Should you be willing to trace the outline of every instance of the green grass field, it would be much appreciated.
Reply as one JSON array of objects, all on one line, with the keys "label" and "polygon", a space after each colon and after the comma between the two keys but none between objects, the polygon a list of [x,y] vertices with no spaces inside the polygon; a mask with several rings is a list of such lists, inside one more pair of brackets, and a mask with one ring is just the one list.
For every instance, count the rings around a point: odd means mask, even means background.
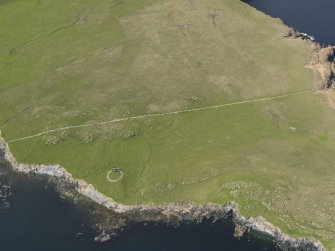
[{"label": "green grass field", "polygon": [[[9,141],[55,128],[92,123],[149,114],[157,114],[277,96],[307,91],[298,95],[185,113],[136,119],[82,128],[64,130],[10,143],[11,150],[19,161],[30,163],[59,163],[75,176],[93,184],[97,189],[123,204],[162,203],[190,200],[200,203],[236,201],[245,216],[260,215],[290,234],[296,236],[309,236],[317,238],[328,248],[335,248],[335,115],[323,95],[312,91],[318,76],[305,66],[311,58],[311,47],[304,41],[285,39],[280,36],[287,28],[280,21],[269,17],[236,0],[181,1],[165,0],[75,0],[71,1],[31,0],[0,1],[0,127],[5,139]],[[119,167],[124,174],[120,182],[110,183],[105,176],[113,167]],[[110,176],[117,179],[119,174],[115,173]]]}]

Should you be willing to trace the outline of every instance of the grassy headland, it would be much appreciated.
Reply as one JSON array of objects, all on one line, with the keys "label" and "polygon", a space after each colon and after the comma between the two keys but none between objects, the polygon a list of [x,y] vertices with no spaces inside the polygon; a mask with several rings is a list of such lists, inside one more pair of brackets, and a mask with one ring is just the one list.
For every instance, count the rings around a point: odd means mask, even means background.
[{"label": "grassy headland", "polygon": [[[0,32],[0,125],[5,139],[9,141],[55,128],[92,123],[133,116],[171,112],[308,91],[299,95],[179,114],[137,119],[82,128],[64,130],[9,144],[18,161],[29,163],[59,163],[75,176],[93,184],[97,189],[119,202],[128,204],[159,203],[191,200],[199,203],[236,201],[245,215],[261,215],[290,234],[297,236],[311,236],[319,239],[330,248],[335,247],[335,190],[335,136],[333,111],[322,96],[312,92],[317,75],[305,67],[311,57],[311,48],[305,41],[284,39],[281,35],[287,28],[280,21],[269,17],[236,0],[181,1],[165,0],[122,0],[58,1],[17,0],[0,2],[1,27]],[[110,183],[105,176],[114,167],[120,167],[124,175],[120,182]]]}]

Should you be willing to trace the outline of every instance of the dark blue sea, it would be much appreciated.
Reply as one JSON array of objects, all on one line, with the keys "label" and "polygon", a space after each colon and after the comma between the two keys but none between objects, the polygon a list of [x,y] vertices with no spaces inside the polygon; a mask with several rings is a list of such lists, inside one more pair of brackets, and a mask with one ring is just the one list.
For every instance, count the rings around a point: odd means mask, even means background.
[{"label": "dark blue sea", "polygon": [[[68,201],[61,198],[53,185],[48,182],[46,178],[34,176],[27,176],[11,172],[7,172],[5,176],[0,176],[0,182],[11,186],[13,194],[9,197],[10,209],[0,209],[0,251],[84,251],[93,250],[100,251],[104,250],[119,251],[213,251],[267,250],[271,251],[276,250],[271,240],[254,235],[245,237],[240,240],[233,237],[234,228],[232,222],[205,222],[201,224],[185,224],[177,228],[163,225],[134,225],[125,230],[121,234],[110,241],[103,243],[94,243],[95,232],[91,227],[89,219],[90,215],[89,208],[83,209]],[[0,169],[10,170],[0,163]]]},{"label": "dark blue sea", "polygon": [[287,25],[296,29],[301,32],[314,36],[317,42],[328,45],[335,45],[335,23],[334,19],[335,5],[335,0],[245,0],[243,1],[253,6],[259,10],[273,17],[280,18]]}]

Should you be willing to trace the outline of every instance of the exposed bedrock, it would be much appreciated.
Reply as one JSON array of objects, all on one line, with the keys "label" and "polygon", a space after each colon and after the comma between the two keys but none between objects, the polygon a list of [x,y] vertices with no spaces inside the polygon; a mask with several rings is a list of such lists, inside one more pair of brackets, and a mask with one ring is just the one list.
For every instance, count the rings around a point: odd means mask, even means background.
[{"label": "exposed bedrock", "polygon": [[314,48],[313,48],[315,52],[313,55],[312,61],[311,63],[314,68],[320,73],[322,81],[319,86],[320,86],[320,89],[334,88],[335,82],[335,60],[334,62],[335,54],[335,46],[330,46],[326,47],[322,45],[318,44],[314,44]]},{"label": "exposed bedrock", "polygon": [[292,28],[291,28],[282,36],[286,38],[300,39],[309,41],[312,45],[312,58],[310,63],[307,67],[314,69],[320,74],[321,78],[320,82],[317,85],[317,89],[322,90],[327,89],[335,87],[335,46],[329,46],[318,43],[314,41],[314,38],[305,33],[301,33]]},{"label": "exposed bedrock", "polygon": [[210,204],[197,204],[190,202],[172,204],[156,205],[124,205],[117,203],[112,199],[104,195],[98,191],[91,185],[82,180],[75,179],[65,169],[58,165],[33,165],[18,163],[10,151],[9,146],[0,135],[0,158],[4,159],[11,164],[14,170],[29,174],[35,174],[46,175],[57,180],[57,187],[63,196],[77,200],[79,196],[83,196],[95,202],[99,209],[94,211],[93,216],[98,223],[94,226],[101,234],[96,237],[96,241],[107,241],[117,234],[128,225],[134,223],[141,223],[158,222],[168,224],[177,225],[183,222],[201,222],[206,219],[210,219],[214,221],[231,218],[236,226],[236,231],[235,236],[241,236],[248,231],[253,230],[273,238],[279,247],[283,250],[325,251],[325,249],[319,241],[307,238],[293,238],[285,234],[278,228],[269,223],[262,217],[251,218],[246,218],[239,213],[237,206],[233,201],[224,205]]},{"label": "exposed bedrock", "polygon": [[11,196],[11,190],[10,186],[3,184],[0,181],[0,210],[2,209],[6,209],[10,207],[10,205],[7,199]]}]

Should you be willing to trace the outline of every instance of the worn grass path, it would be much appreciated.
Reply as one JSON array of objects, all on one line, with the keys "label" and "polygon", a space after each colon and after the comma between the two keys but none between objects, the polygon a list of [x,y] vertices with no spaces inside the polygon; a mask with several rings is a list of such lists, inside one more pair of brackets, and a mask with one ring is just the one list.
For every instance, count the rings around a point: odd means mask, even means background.
[{"label": "worn grass path", "polygon": [[51,133],[72,129],[82,128],[102,125],[132,120],[149,118],[181,114],[184,113],[194,112],[212,109],[230,106],[245,104],[259,102],[284,98],[294,96],[300,95],[314,92],[311,90],[306,90],[304,91],[298,92],[281,95],[261,98],[252,100],[239,101],[235,102],[222,104],[211,106],[197,108],[182,110],[171,112],[152,114],[134,116],[122,118],[115,119],[101,122],[91,123],[76,125],[57,128],[48,130],[35,134],[11,140],[8,142],[11,143],[21,141],[37,137]]}]

